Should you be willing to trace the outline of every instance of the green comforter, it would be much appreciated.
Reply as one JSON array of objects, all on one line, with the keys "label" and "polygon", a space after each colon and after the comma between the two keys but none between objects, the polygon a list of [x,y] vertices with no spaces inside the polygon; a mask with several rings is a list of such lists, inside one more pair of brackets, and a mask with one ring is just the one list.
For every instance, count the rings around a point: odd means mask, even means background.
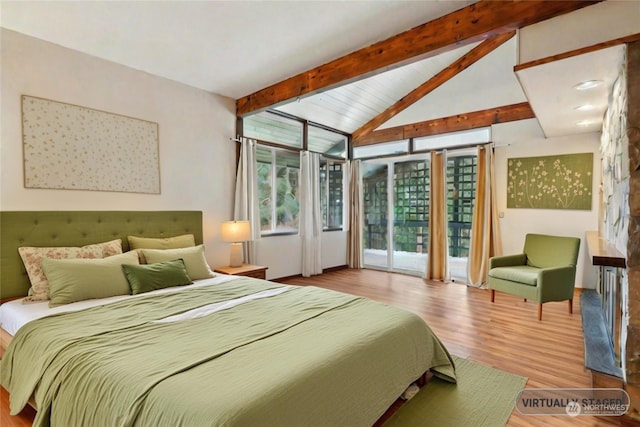
[{"label": "green comforter", "polygon": [[313,287],[294,287],[276,296],[255,300],[199,318],[159,324],[154,321],[208,304],[240,297],[281,285],[256,279],[243,278],[218,285],[190,289],[177,293],[141,297],[78,312],[52,316],[31,322],[20,329],[10,344],[0,367],[1,384],[10,392],[12,414],[18,413],[33,394],[38,408],[34,426],[204,426],[225,425],[252,426],[370,426],[393,402],[409,384],[430,368],[443,377],[455,381],[454,366],[447,351],[421,318],[408,312],[366,299]]}]

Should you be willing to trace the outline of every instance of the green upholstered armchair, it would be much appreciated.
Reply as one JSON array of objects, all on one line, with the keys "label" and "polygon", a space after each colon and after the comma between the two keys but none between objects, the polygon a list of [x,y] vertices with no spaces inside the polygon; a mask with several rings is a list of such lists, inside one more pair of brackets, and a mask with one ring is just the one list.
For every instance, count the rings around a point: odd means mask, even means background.
[{"label": "green upholstered armchair", "polygon": [[572,304],[577,261],[580,243],[580,238],[554,236],[535,234],[526,234],[523,253],[519,254],[495,257],[490,258],[490,268],[488,276],[488,286],[491,292],[491,302],[494,302],[496,290],[538,302],[538,320],[542,319],[542,304],[547,302],[569,300],[569,312],[572,313]]}]

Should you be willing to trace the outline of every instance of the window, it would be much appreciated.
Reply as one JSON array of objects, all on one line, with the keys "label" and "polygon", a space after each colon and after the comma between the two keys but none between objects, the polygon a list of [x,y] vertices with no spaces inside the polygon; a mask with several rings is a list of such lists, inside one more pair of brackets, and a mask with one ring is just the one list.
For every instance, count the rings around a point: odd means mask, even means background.
[{"label": "window", "polygon": [[243,118],[243,136],[253,138],[263,141],[275,143],[289,147],[302,148],[303,142],[303,126],[302,122],[270,112],[265,111]]},{"label": "window", "polygon": [[470,242],[470,235],[475,195],[475,190],[477,167],[477,156],[473,155],[463,155],[465,156],[449,157],[447,161],[447,174],[448,196],[447,204],[449,229],[449,254],[453,257],[468,257]]},{"label": "window", "polygon": [[277,233],[294,233],[298,231],[298,220],[299,208],[298,193],[300,164],[298,152],[270,148],[258,145],[256,151],[258,179],[258,192],[262,235]]},{"label": "window", "polygon": [[491,141],[491,128],[487,127],[488,128],[480,128],[469,130],[436,135],[418,138],[413,139],[413,147],[415,152],[429,151],[442,148],[451,148],[466,145],[485,143]]},{"label": "window", "polygon": [[316,152],[329,157],[345,159],[346,158],[347,138],[345,135],[314,126],[310,125],[308,128],[308,151]]},{"label": "window", "polygon": [[[426,156],[415,155],[409,160],[367,160],[363,162],[362,176],[363,182],[364,216],[363,233],[364,263],[368,268],[380,268],[412,274],[425,272],[429,239],[430,163]],[[448,155],[446,173],[448,190],[447,195],[449,262],[451,276],[457,281],[466,281],[466,270],[474,206],[477,168],[477,157],[473,148]]]},{"label": "window", "polygon": [[369,145],[354,147],[353,150],[353,158],[358,159],[373,158],[381,156],[388,156],[401,154],[405,154],[409,152],[409,141],[406,140],[392,142]]},{"label": "window", "polygon": [[409,161],[395,164],[394,171],[394,241],[396,251],[414,253],[427,253],[428,243],[429,203],[430,190],[429,163],[425,160],[419,161]]},{"label": "window", "polygon": [[364,200],[363,257],[365,266],[372,268],[379,268],[411,274],[424,274],[426,265],[428,245],[428,223],[430,190],[429,159],[424,156],[414,156],[412,160],[368,160],[362,163],[363,195]]},{"label": "window", "polygon": [[347,136],[336,132],[313,125],[309,125],[307,129],[308,133],[308,149],[313,152],[320,153],[323,157],[320,162],[320,199],[324,230],[336,230],[342,228],[343,220],[343,170],[344,166],[343,162],[333,160],[333,158],[338,158],[345,159],[347,154]]},{"label": "window", "polygon": [[320,198],[323,221],[323,229],[328,230],[332,230],[341,229],[343,224],[343,163],[327,159],[321,159],[320,164]]},{"label": "window", "polygon": [[388,165],[384,164],[379,164],[363,163],[363,197],[365,218],[364,216],[363,242],[365,250],[365,263],[367,263],[367,250],[382,250],[386,252],[387,248],[387,225],[388,211],[387,180]]},{"label": "window", "polygon": [[337,131],[276,111],[264,111],[242,118],[243,137],[256,138],[260,143],[257,147],[256,156],[258,175],[258,192],[262,235],[298,233],[299,217],[298,185],[300,173],[300,150],[307,150],[321,154],[323,158],[320,165],[321,207],[323,218],[323,230],[337,230],[343,227],[343,185],[344,161],[347,157],[348,136]]}]

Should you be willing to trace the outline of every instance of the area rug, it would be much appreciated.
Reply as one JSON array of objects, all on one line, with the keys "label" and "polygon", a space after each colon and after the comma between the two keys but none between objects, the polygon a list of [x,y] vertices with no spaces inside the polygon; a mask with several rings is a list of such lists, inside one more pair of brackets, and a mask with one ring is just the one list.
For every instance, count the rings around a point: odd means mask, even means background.
[{"label": "area rug", "polygon": [[504,426],[509,418],[515,406],[515,400],[520,390],[524,388],[527,378],[515,375],[454,356],[456,367],[457,385],[433,377],[419,393],[406,403],[385,423],[383,427],[411,427],[418,426],[455,427],[459,426],[472,427],[489,427]]}]

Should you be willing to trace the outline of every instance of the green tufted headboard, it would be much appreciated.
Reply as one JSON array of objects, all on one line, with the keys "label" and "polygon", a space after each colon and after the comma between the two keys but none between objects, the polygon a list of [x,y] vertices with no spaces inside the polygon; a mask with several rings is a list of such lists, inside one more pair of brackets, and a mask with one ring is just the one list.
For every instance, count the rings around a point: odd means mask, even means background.
[{"label": "green tufted headboard", "polygon": [[111,240],[118,238],[122,239],[123,251],[128,251],[127,235],[147,237],[168,237],[184,234],[194,234],[196,244],[203,244],[202,211],[1,211],[0,216],[0,299],[23,296],[27,295],[30,283],[18,251],[18,247],[25,246],[46,247],[79,246]]}]

